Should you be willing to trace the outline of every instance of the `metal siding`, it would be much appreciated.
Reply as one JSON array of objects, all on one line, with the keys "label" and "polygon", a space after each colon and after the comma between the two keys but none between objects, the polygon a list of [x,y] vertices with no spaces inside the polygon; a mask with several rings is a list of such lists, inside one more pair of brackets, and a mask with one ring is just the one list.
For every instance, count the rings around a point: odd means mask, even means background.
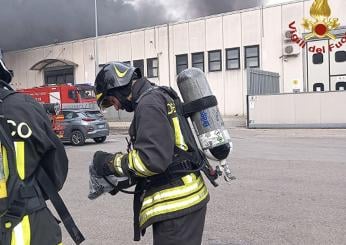
[{"label": "metal siding", "polygon": [[206,47],[207,51],[214,50],[222,49],[223,39],[222,19],[222,17],[216,17],[212,18],[206,19]]},{"label": "metal siding", "polygon": [[174,55],[180,54],[189,53],[189,43],[188,39],[189,35],[188,28],[188,23],[182,23],[184,24],[179,24],[173,25],[173,31]]},{"label": "metal siding", "polygon": [[118,61],[130,61],[131,59],[131,40],[129,32],[124,34],[118,35],[118,50],[119,54]]},{"label": "metal siding", "polygon": [[[243,108],[243,99],[242,82],[243,84],[242,70],[226,70],[225,68],[224,72],[225,104],[225,109],[224,111],[225,115],[241,115],[245,114]],[[243,59],[242,60],[241,26],[241,14],[233,14],[231,15],[225,15],[223,18],[223,36],[224,48],[240,47],[240,62],[242,67]],[[226,67],[226,53],[223,58],[224,67]]]},{"label": "metal siding", "polygon": [[[283,75],[283,85],[281,91],[285,93],[293,92],[293,89],[299,89],[302,93],[304,89],[303,65],[304,50],[299,47],[300,51],[300,55],[296,57],[294,56],[289,57],[285,58],[282,64],[283,66],[282,77]],[[301,2],[295,3],[284,5],[282,7],[282,29],[281,33],[282,37],[289,28],[289,24],[295,20],[295,27],[297,28],[297,32],[298,36],[302,37],[303,27],[302,29],[301,23],[304,16],[304,4]],[[293,83],[294,79],[298,81],[298,85],[294,85]],[[283,45],[290,42],[285,41],[284,40]],[[292,45],[299,45],[291,42]]]},{"label": "metal siding", "polygon": [[[313,91],[313,85],[316,83],[323,83],[324,85],[324,91],[329,91],[329,54],[328,50],[325,51],[327,52],[323,54],[323,63],[321,64],[313,64],[313,61],[312,61],[314,53],[310,52],[307,52],[308,72],[308,88],[310,92]],[[319,41],[314,41],[308,42],[307,47],[308,49],[314,47],[314,46],[319,47],[325,46],[328,47],[328,40],[317,40]]]},{"label": "metal siding", "polygon": [[116,61],[119,59],[119,54],[118,49],[119,51],[118,42],[118,36],[108,36],[110,37],[106,37],[106,52],[107,56],[106,60],[107,62]]},{"label": "metal siding", "polygon": [[102,37],[104,38],[98,38],[97,44],[98,42],[98,60],[99,64],[105,64],[107,61],[107,42],[106,38]]},{"label": "metal siding", "polygon": [[[193,21],[189,23],[189,42],[190,52],[193,53],[197,52],[201,52],[205,51],[205,45],[206,47],[205,41],[206,37],[205,28],[205,21],[203,20],[199,20],[197,21]],[[189,62],[190,66],[191,68],[191,62]]]},{"label": "metal siding", "polygon": [[167,27],[162,27],[157,29],[158,35],[157,34],[158,42],[158,48],[160,60],[159,61],[159,79],[160,85],[170,86],[169,85],[169,71],[168,52],[168,48],[167,31]]},{"label": "metal siding", "polygon": [[75,68],[75,74],[74,72],[76,84],[77,83],[83,83],[85,80],[85,74],[84,57],[84,53],[83,42],[76,42],[72,44],[72,48],[73,62],[74,62],[79,65]]},{"label": "metal siding", "polygon": [[84,69],[85,67],[84,74],[84,80],[77,81],[77,83],[93,83],[95,79],[95,59],[94,44],[94,40],[88,40],[83,42],[83,51]]},{"label": "metal siding", "polygon": [[145,35],[144,31],[138,31],[140,32],[135,32],[131,33],[131,42],[132,56],[132,60],[137,60],[144,59],[145,57]]},{"label": "metal siding", "polygon": [[247,94],[250,95],[277,94],[280,93],[279,73],[275,73],[251,68],[252,69],[247,69]]},{"label": "metal siding", "polygon": [[[335,59],[335,53],[338,51],[345,51],[346,53],[346,41],[340,48],[336,48],[335,44],[341,42],[341,38],[339,38],[335,40],[330,40],[330,44],[332,44],[335,46],[330,53],[330,74],[331,76],[342,75],[342,74],[345,75],[346,73],[346,61],[342,62],[336,62]],[[346,37],[344,37],[343,40],[344,42],[346,39]],[[330,88],[333,90],[335,90],[335,86],[334,88]]]},{"label": "metal siding", "polygon": [[283,40],[282,42],[281,19],[281,6],[269,8],[263,10],[263,32],[262,45],[260,54],[262,57],[262,69],[278,73],[282,76],[282,59],[280,58],[282,54],[282,46]]},{"label": "metal siding", "polygon": [[254,11],[245,12],[241,13],[242,23],[242,42],[243,46],[254,45],[261,44],[261,30],[262,28],[261,21],[262,23],[260,10],[252,10]]}]

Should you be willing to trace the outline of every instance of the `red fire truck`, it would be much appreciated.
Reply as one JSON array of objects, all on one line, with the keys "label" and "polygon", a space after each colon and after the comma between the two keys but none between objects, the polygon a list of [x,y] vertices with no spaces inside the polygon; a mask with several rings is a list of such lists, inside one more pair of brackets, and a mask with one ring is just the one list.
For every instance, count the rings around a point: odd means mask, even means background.
[{"label": "red fire truck", "polygon": [[64,129],[61,123],[64,119],[64,117],[61,110],[67,108],[81,108],[92,107],[96,104],[96,100],[93,86],[86,84],[71,85],[67,84],[63,84],[61,85],[49,85],[25,89],[17,90],[19,92],[31,95],[35,99],[43,105],[52,123],[52,127],[55,132],[60,138],[63,137]]}]

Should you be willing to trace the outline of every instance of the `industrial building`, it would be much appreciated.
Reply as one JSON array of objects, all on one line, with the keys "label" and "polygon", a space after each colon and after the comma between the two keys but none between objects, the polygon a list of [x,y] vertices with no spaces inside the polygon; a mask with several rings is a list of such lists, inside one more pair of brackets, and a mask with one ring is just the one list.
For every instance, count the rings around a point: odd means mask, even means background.
[{"label": "industrial building", "polygon": [[331,18],[338,18],[340,26],[329,34],[337,36],[335,40],[329,36],[325,38],[312,38],[305,43],[304,38],[310,32],[301,25],[304,18],[311,19],[310,10],[314,1],[297,1],[284,4],[248,9],[153,27],[86,39],[5,53],[4,58],[8,67],[14,71],[13,85],[17,88],[25,88],[47,84],[66,83],[93,83],[97,69],[110,60],[128,62],[141,68],[143,72],[151,81],[161,85],[170,85],[176,88],[176,76],[182,70],[189,67],[197,67],[204,71],[214,93],[218,99],[220,111],[224,115],[245,115],[247,111],[246,101],[247,89],[247,68],[256,68],[280,74],[280,93],[293,93],[315,91],[330,91],[346,89],[346,29],[342,28],[346,23],[346,2],[342,0],[328,0],[331,11]]}]

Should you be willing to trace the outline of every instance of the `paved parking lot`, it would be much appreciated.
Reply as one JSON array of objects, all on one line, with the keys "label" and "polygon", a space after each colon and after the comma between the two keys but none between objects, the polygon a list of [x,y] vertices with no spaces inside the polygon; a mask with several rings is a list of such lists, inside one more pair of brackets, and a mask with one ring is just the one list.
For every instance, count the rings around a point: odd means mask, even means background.
[{"label": "paved parking lot", "polygon": [[[209,185],[211,199],[209,203],[203,245],[282,244],[346,244],[346,130],[249,130],[242,128],[231,128],[235,150],[229,160],[237,180],[229,184],[220,179],[218,189]],[[88,200],[88,166],[96,149],[113,152],[125,149],[125,131],[114,131],[112,136],[103,144],[90,143],[81,147],[66,146],[70,162],[69,176],[61,194],[87,239],[84,244],[100,245],[125,244],[151,244],[151,232],[150,228],[140,243],[132,242],[132,197],[121,193],[116,196],[105,195],[94,201]],[[71,240],[64,230],[64,244],[73,244]]]}]

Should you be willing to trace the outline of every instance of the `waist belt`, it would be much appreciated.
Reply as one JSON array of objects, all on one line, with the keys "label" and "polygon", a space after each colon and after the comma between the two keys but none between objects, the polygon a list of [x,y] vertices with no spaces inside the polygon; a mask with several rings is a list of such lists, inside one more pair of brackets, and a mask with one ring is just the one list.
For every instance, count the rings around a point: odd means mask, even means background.
[{"label": "waist belt", "polygon": [[[139,241],[141,236],[140,231],[140,223],[139,219],[141,206],[145,193],[150,187],[156,187],[165,185],[175,180],[179,179],[187,174],[192,172],[196,172],[200,170],[197,165],[192,162],[188,160],[184,160],[180,162],[176,162],[172,163],[164,173],[155,175],[141,180],[137,183],[134,194],[133,208],[134,216],[134,241]],[[143,236],[145,231],[143,231],[142,234]]]}]

